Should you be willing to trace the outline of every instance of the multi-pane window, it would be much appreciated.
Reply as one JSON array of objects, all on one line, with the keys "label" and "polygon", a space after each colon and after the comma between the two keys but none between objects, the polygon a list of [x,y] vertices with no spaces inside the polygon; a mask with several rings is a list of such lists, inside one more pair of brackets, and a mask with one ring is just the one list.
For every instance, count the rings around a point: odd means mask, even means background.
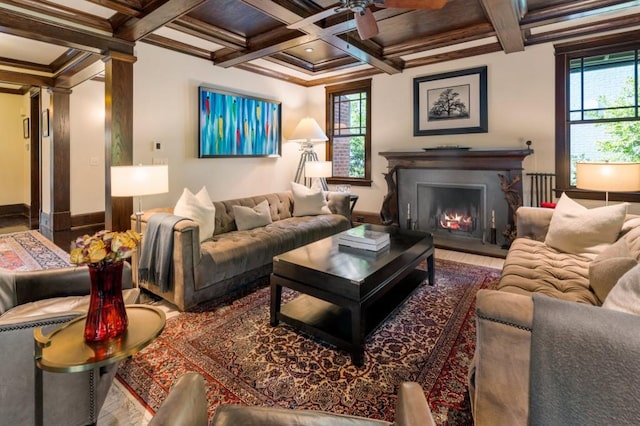
[{"label": "multi-pane window", "polygon": [[571,162],[571,183],[575,184],[575,162],[580,161],[640,161],[640,118],[638,114],[638,50],[630,50],[614,53],[576,58],[569,60],[569,131]]},{"label": "multi-pane window", "polygon": [[[600,197],[591,191],[575,191],[575,163],[580,162],[640,162],[639,60],[640,46],[635,36],[623,33],[604,37],[556,45],[556,163],[557,185],[559,190],[568,191],[578,198],[595,198]],[[637,201],[640,197],[636,194],[614,194],[614,200]]]},{"label": "multi-pane window", "polygon": [[371,100],[371,79],[334,86],[326,87],[327,105],[327,132],[329,139],[327,146],[327,159],[332,160],[333,176],[329,181],[333,183],[351,183],[357,185],[370,184],[371,127],[370,122]]}]

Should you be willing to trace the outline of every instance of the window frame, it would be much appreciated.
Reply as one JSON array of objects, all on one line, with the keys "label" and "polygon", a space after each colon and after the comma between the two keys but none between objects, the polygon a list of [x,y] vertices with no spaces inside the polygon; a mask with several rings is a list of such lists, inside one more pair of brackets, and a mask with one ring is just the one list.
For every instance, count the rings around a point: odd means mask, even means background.
[{"label": "window frame", "polygon": [[371,175],[371,109],[372,102],[371,95],[371,85],[372,79],[365,79],[352,82],[329,86],[325,86],[326,112],[326,125],[325,127],[328,139],[325,145],[325,157],[328,161],[332,161],[333,157],[334,119],[334,98],[338,96],[364,92],[366,95],[366,121],[364,138],[365,142],[364,152],[365,156],[364,174],[364,178],[342,177],[332,177],[326,179],[329,184],[349,184],[353,186],[371,186],[372,182]]},{"label": "window frame", "polygon": [[[555,191],[557,198],[564,192],[573,198],[584,199],[605,200],[605,192],[576,189],[575,185],[571,185],[570,154],[570,128],[572,123],[570,119],[569,104],[570,64],[571,60],[592,56],[602,55],[631,50],[640,50],[640,31],[637,30],[613,35],[574,42],[554,45],[555,51],[555,102],[556,106],[555,115],[555,156],[556,186]],[[609,200],[618,201],[640,202],[640,192],[609,192]]]}]

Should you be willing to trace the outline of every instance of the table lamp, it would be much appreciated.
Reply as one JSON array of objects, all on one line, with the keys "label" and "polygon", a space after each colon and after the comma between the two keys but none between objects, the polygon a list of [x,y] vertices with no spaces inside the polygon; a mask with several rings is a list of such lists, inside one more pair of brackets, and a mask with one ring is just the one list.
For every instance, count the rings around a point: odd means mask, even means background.
[{"label": "table lamp", "polygon": [[111,167],[111,195],[114,197],[138,197],[138,210],[135,214],[136,216],[136,232],[141,233],[141,218],[143,214],[141,207],[141,197],[147,195],[166,193],[169,191],[168,180],[168,165],[137,165],[135,166],[115,166]]},{"label": "table lamp", "polygon": [[601,191],[605,191],[605,205],[608,205],[609,192],[631,192],[640,191],[640,163],[622,162],[578,162],[576,165],[576,188],[588,190]]},{"label": "table lamp", "polygon": [[305,163],[305,177],[310,179],[317,178],[319,179],[323,190],[328,191],[328,186],[325,178],[332,176],[332,161],[310,161]]},{"label": "table lamp", "polygon": [[[310,162],[319,161],[317,155],[313,149],[313,144],[327,141],[329,139],[314,119],[310,117],[306,117],[301,120],[296,127],[288,140],[292,142],[299,142],[300,146],[301,154],[294,181],[299,184],[305,172],[305,163]],[[321,178],[324,190],[328,190],[326,179]]]}]

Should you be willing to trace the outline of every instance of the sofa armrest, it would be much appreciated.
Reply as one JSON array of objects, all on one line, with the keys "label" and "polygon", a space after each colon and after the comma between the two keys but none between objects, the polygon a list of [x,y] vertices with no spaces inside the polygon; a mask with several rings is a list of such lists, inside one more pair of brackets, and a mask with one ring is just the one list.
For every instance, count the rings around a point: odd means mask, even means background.
[{"label": "sofa armrest", "polygon": [[[140,286],[162,297],[175,305],[183,311],[191,306],[187,306],[195,289],[195,272],[200,261],[201,255],[199,237],[199,225],[194,221],[189,219],[185,219],[177,222],[174,226],[174,231],[173,252],[172,259],[173,263],[172,282],[171,290],[167,292],[162,292],[158,286],[154,284],[141,281]],[[143,245],[144,243],[144,235],[149,218],[156,213],[173,213],[173,209],[169,208],[156,208],[146,211],[142,217],[142,223]]]},{"label": "sofa armrest", "polygon": [[528,238],[543,242],[545,239],[554,210],[549,208],[527,207],[519,207],[516,213],[517,217],[517,238],[521,237]]},{"label": "sofa armrest", "polygon": [[351,222],[351,209],[350,194],[342,192],[328,191],[326,195],[328,203],[328,206],[332,213],[337,214],[343,215]]},{"label": "sofa armrest", "polygon": [[400,385],[396,407],[395,420],[394,425],[401,426],[421,425],[424,426],[435,426],[433,418],[423,390],[419,384],[414,382],[404,382]]},{"label": "sofa armrest", "polygon": [[186,373],[173,385],[170,392],[154,416],[148,424],[149,426],[172,425],[185,425],[196,426],[201,425],[206,426],[208,423],[208,405],[204,379],[199,373]]},{"label": "sofa armrest", "polygon": [[533,302],[531,297],[494,290],[479,290],[476,299],[476,350],[470,373],[470,394],[475,425],[503,425],[526,424],[528,416],[529,374],[531,335],[533,316]]}]

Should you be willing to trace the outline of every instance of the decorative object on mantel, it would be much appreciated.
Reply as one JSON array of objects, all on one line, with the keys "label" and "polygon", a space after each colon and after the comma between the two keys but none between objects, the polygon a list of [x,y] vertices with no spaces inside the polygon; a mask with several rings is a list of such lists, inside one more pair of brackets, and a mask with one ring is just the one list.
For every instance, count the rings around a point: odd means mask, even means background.
[{"label": "decorative object on mantel", "polygon": [[397,224],[397,207],[398,201],[397,196],[396,185],[394,180],[395,168],[386,173],[383,173],[387,186],[387,193],[384,197],[380,213],[381,221],[382,225],[389,225],[394,223],[394,217]]},{"label": "decorative object on mantel", "polygon": [[502,234],[507,241],[504,248],[508,248],[516,237],[517,231],[517,217],[516,212],[518,208],[522,206],[521,185],[519,185],[519,190],[514,187],[521,182],[521,175],[516,175],[510,182],[506,176],[502,174],[498,174],[501,182],[501,187],[508,205],[511,216],[511,221],[506,226]]},{"label": "decorative object on mantel", "polygon": [[487,66],[470,69],[414,78],[413,106],[414,110],[414,136],[473,133],[488,133],[487,102]]},{"label": "decorative object on mantel", "polygon": [[122,292],[122,271],[124,259],[129,258],[140,240],[140,236],[137,232],[129,230],[121,233],[104,230],[98,232],[92,236],[86,235],[75,239],[70,255],[71,262],[78,265],[88,265],[91,282],[89,306],[85,324],[84,337],[87,342],[101,342],[118,336],[126,330],[128,323]]}]

